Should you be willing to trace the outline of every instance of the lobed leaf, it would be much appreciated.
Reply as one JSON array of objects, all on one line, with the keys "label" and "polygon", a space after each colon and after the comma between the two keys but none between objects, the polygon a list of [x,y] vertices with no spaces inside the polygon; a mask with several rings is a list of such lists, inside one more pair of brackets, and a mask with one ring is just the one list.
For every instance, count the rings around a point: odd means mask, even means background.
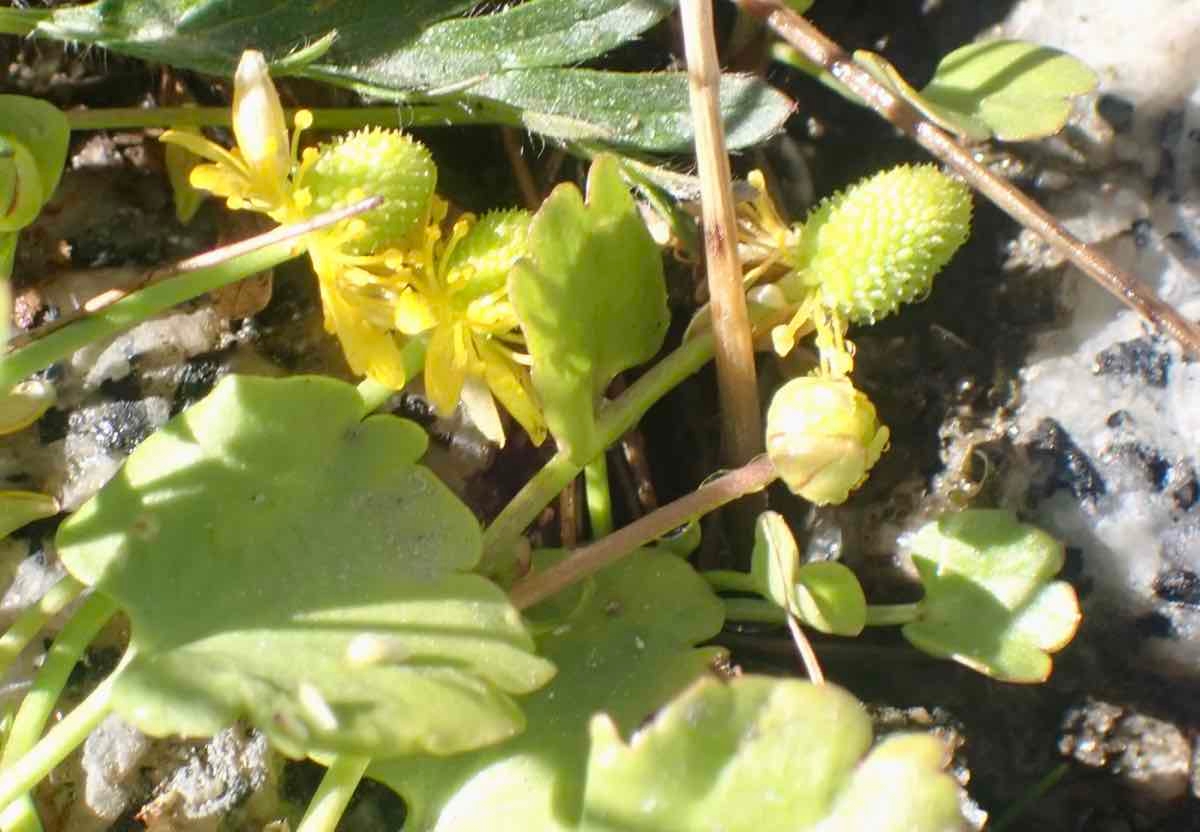
[{"label": "lobed leaf", "polygon": [[1076,595],[1069,583],[1050,580],[1063,567],[1063,546],[1038,528],[1018,522],[1010,511],[971,509],[945,516],[919,530],[911,542],[912,554],[926,592],[917,620],[902,627],[903,635],[918,648],[937,656],[948,657],[989,676],[1012,682],[1044,682],[1053,666],[1049,654],[1063,648],[1073,636],[1081,618]]},{"label": "lobed leaf", "polygon": [[[705,583],[688,564],[672,554],[645,548],[600,573],[587,585],[560,594],[530,611],[541,631],[537,639],[539,652],[558,666],[558,674],[550,685],[523,701],[530,725],[522,735],[497,746],[449,758],[416,756],[372,764],[369,775],[388,784],[405,799],[409,814],[405,829],[463,832],[565,832],[578,828],[588,756],[588,724],[594,713],[603,712],[624,730],[631,730],[710,667],[723,651],[691,646],[716,634],[722,626],[722,606]],[[562,552],[541,551],[534,562],[543,566],[563,556]]]},{"label": "lobed leaf", "polygon": [[582,465],[602,451],[595,434],[596,409],[606,387],[619,372],[651,359],[661,346],[669,320],[661,255],[644,224],[622,178],[618,161],[613,156],[601,156],[593,163],[588,177],[587,202],[572,183],[557,186],[533,218],[529,234],[529,257],[519,262],[509,276],[509,295],[520,320],[532,362],[532,379],[544,408],[546,421],[560,446]]},{"label": "lobed leaf", "polygon": [[132,661],[115,681],[114,709],[148,734],[208,735],[245,716],[287,754],[352,753],[383,757],[420,750],[442,755],[486,745],[518,733],[525,723],[512,695],[533,691],[551,678],[553,667],[532,654],[533,642],[502,591],[484,578],[469,573],[481,555],[481,533],[471,512],[427,469],[416,464],[428,441],[418,425],[390,416],[369,416],[354,387],[328,378],[298,377],[282,380],[230,376],[207,397],[137,447],[119,474],[61,527],[56,540],[63,563],[75,577],[114,599],[130,617]]},{"label": "lobed leaf", "polygon": [[616,726],[602,715],[592,721],[592,744],[581,832],[610,832],[657,829],[679,832],[720,829],[724,832],[858,832],[948,832],[965,828],[960,814],[957,783],[943,771],[947,755],[943,744],[931,735],[893,735],[871,751],[871,723],[862,706],[848,693],[834,686],[745,675],[726,684],[710,679],[699,681],[624,743]]}]

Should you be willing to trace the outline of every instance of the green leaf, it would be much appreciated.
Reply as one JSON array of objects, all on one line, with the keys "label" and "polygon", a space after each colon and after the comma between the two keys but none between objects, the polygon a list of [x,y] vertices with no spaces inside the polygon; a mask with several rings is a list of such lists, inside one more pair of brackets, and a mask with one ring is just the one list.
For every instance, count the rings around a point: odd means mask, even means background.
[{"label": "green leaf", "polygon": [[66,117],[58,108],[42,100],[16,95],[0,95],[0,203],[5,206],[0,217],[0,231],[15,231],[28,225],[35,219],[56,188],[65,164],[70,130]]},{"label": "green leaf", "polygon": [[[672,0],[533,0],[490,14],[447,20],[476,4],[467,0],[341,0],[313,5],[305,0],[249,0],[234,4],[224,0],[104,0],[83,6],[58,9],[38,26],[39,35],[93,43],[138,57],[220,75],[230,75],[243,49],[256,48],[287,71],[353,88],[365,94],[413,103],[461,104],[461,118],[450,106],[447,122],[518,124],[561,140],[590,140],[660,152],[690,151],[693,136],[686,78],[682,73],[632,74],[565,68],[597,56],[651,27],[673,9]],[[728,76],[722,81],[721,104],[732,149],[756,144],[779,130],[793,109],[792,101],[754,77]]]},{"label": "green leaf", "polygon": [[61,527],[56,540],[63,562],[75,577],[113,598],[131,618],[133,660],[115,682],[113,707],[147,734],[207,735],[245,716],[287,754],[348,753],[382,756],[414,752],[455,753],[505,739],[523,729],[523,717],[510,695],[529,692],[547,682],[553,666],[531,654],[533,643],[501,589],[469,571],[481,555],[481,534],[472,513],[427,469],[415,464],[428,443],[418,425],[387,415],[371,416],[353,387],[331,379],[228,377],[203,400],[138,446],[119,474]]},{"label": "green leaf", "polygon": [[315,4],[307,0],[103,0],[88,4],[55,9],[51,18],[38,24],[38,33],[58,39],[91,43],[148,60],[225,76],[231,75],[244,49],[257,49],[273,63],[336,32],[336,36],[320,60],[325,63],[354,65],[380,59],[404,43],[413,39],[423,28],[474,6],[476,0],[405,0],[401,3],[378,0],[340,0]]},{"label": "green leaf", "polygon": [[593,58],[631,39],[666,17],[675,8],[674,0],[532,0],[499,12],[445,21],[429,27],[408,42],[374,60],[344,65],[335,60],[322,67],[344,79],[366,83],[394,91],[444,89],[510,70],[562,66]]},{"label": "green leaf", "polygon": [[[530,611],[542,623],[538,649],[560,669],[552,683],[523,701],[530,726],[523,735],[492,748],[444,759],[417,756],[374,764],[368,774],[388,784],[405,799],[410,814],[405,829],[453,832],[565,832],[576,829],[581,809],[588,752],[588,723],[594,713],[605,712],[624,730],[633,730],[651,713],[707,670],[723,652],[716,648],[695,649],[691,646],[716,634],[722,626],[722,605],[687,563],[673,555],[646,548],[598,574],[587,587],[560,594]],[[541,566],[561,557],[562,552],[539,552],[536,559]]]},{"label": "green leaf", "polygon": [[727,684],[703,679],[661,711],[651,723],[623,743],[617,726],[603,716],[594,718],[582,832],[623,832],[654,829],[681,832],[721,829],[725,832],[861,832],[948,832],[962,829],[957,783],[942,770],[948,756],[942,743],[931,735],[895,734],[871,751],[871,723],[862,706],[851,695],[835,686],[744,675]]},{"label": "green leaf", "polygon": [[[622,73],[583,69],[546,68],[505,73],[486,80],[469,90],[471,95],[493,99],[516,109],[516,116],[527,129],[568,141],[583,141],[638,148],[648,152],[667,153],[691,152],[694,139],[686,76],[678,72]],[[780,130],[795,106],[787,97],[752,76],[722,75],[720,104],[730,150],[756,145]]]},{"label": "green leaf", "polygon": [[752,551],[751,574],[760,593],[785,609],[804,623],[823,633],[856,637],[865,626],[867,610],[865,595],[854,573],[843,564],[827,561],[801,565],[799,549],[784,518],[776,512],[767,511],[760,514],[756,522],[754,547]]},{"label": "green leaf", "polygon": [[930,83],[917,93],[884,58],[871,52],[856,52],[855,59],[933,122],[973,142],[993,137],[1006,141],[1025,141],[1053,135],[1061,130],[1070,111],[1071,99],[1094,90],[1098,77],[1086,65],[1060,50],[1020,41],[993,40],[970,44],[954,51],[941,60]]},{"label": "green leaf", "polygon": [[1038,528],[1018,522],[1011,511],[972,509],[945,516],[917,531],[910,547],[926,593],[916,620],[901,629],[911,643],[932,655],[951,658],[981,673],[1009,682],[1040,682],[1048,678],[1053,665],[1049,654],[1063,648],[1074,635],[1080,616],[1076,595],[1069,583],[1049,580],[1063,567],[1063,545]]},{"label": "green leaf", "polygon": [[56,499],[49,495],[33,492],[0,490],[0,539],[5,538],[13,532],[33,521],[53,516],[59,512],[59,505]]},{"label": "green leaf", "polygon": [[594,161],[588,177],[587,203],[573,183],[557,186],[534,217],[529,234],[529,258],[518,263],[509,277],[509,292],[532,359],[532,379],[545,410],[546,420],[558,443],[577,462],[584,464],[601,451],[595,431],[595,412],[605,388],[619,372],[651,359],[661,346],[669,320],[661,255],[645,226],[621,176],[617,159],[605,155]]}]

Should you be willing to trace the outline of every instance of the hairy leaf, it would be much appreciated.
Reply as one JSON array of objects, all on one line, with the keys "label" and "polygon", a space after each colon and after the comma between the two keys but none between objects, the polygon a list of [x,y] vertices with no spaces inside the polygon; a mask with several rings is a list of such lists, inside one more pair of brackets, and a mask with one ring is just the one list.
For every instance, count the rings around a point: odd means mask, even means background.
[{"label": "hairy leaf", "polygon": [[64,563],[74,576],[113,598],[131,618],[133,660],[116,680],[114,708],[148,734],[208,735],[245,716],[288,754],[347,752],[381,757],[408,752],[454,753],[507,738],[523,728],[522,714],[510,696],[538,688],[552,675],[552,666],[531,654],[533,643],[501,589],[469,571],[481,556],[481,534],[473,515],[429,470],[416,464],[427,443],[418,425],[390,416],[368,416],[355,388],[331,379],[304,376],[281,380],[234,376],[137,447],[119,474],[61,527],[56,541]]}]

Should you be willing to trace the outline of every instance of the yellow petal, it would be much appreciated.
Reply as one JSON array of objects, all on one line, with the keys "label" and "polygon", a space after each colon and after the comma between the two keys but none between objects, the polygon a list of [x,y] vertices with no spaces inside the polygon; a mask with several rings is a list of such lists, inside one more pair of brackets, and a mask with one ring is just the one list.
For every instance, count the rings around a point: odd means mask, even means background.
[{"label": "yellow petal", "polygon": [[479,349],[484,365],[484,375],[487,385],[507,410],[529,435],[534,445],[540,445],[546,437],[547,429],[543,414],[528,383],[526,371],[494,346],[486,344]]},{"label": "yellow petal", "polygon": [[243,53],[235,74],[233,105],[233,129],[239,149],[249,168],[256,185],[264,194],[282,201],[291,167],[290,146],[287,122],[278,94],[270,77],[265,59],[259,51],[248,50]]},{"label": "yellow petal", "polygon": [[434,330],[429,342],[425,358],[424,373],[426,393],[436,410],[443,416],[451,415],[457,405],[466,375],[466,362],[457,355],[460,351],[455,344],[457,326],[439,326]]},{"label": "yellow petal", "polygon": [[325,291],[323,295],[328,322],[332,321],[334,329],[343,349],[347,363],[356,374],[364,375],[379,383],[394,389],[401,389],[407,381],[402,354],[398,343],[392,334],[370,325],[346,299],[335,291]]},{"label": "yellow petal", "polygon": [[217,165],[224,165],[236,170],[244,171],[244,164],[241,159],[224,148],[209,140],[199,133],[190,129],[168,130],[160,137],[160,141],[172,145],[184,148],[192,153]]},{"label": "yellow petal", "polygon": [[202,164],[193,167],[189,175],[189,182],[194,187],[224,197],[235,197],[243,200],[247,197],[250,183],[239,173],[223,165]]}]

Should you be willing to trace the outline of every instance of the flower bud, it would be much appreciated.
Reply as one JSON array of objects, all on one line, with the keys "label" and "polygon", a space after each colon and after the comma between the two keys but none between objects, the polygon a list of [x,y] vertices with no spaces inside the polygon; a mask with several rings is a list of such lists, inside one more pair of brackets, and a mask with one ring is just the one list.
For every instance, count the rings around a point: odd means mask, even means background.
[{"label": "flower bud", "polygon": [[242,55],[235,73],[232,115],[232,125],[238,149],[244,159],[258,190],[275,202],[282,201],[281,189],[290,172],[292,162],[287,121],[278,94],[270,77],[266,61],[261,52],[247,49]]},{"label": "flower bud", "polygon": [[818,505],[840,504],[861,484],[886,447],[889,435],[887,427],[880,424],[873,404],[845,378],[811,376],[793,379],[776,392],[768,409],[766,439],[767,451],[780,477],[794,493]]},{"label": "flower bud", "polygon": [[849,322],[873,322],[894,312],[901,304],[921,298],[929,292],[933,278],[968,237],[971,213],[971,195],[966,185],[943,174],[934,165],[902,165],[869,178],[823,201],[807,218],[795,252],[795,266],[806,284],[818,288],[827,307],[835,309]]},{"label": "flower bud", "polygon": [[342,137],[330,144],[321,145],[311,165],[305,168],[302,184],[313,198],[308,210],[314,215],[369,196],[380,196],[385,200],[382,206],[361,216],[365,230],[347,249],[351,254],[370,254],[381,246],[402,246],[420,243],[429,215],[438,172],[429,152],[423,145],[397,130],[373,128],[358,131]]}]

